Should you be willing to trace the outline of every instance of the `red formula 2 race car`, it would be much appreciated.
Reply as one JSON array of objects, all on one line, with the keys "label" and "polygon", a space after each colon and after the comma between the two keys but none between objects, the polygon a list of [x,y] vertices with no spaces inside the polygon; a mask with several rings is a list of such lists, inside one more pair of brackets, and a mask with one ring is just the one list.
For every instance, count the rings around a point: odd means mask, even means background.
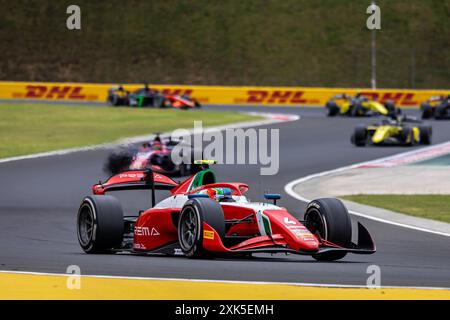
[{"label": "red formula 2 race car", "polygon": [[[155,173],[150,170],[125,172],[112,177],[105,182],[93,186],[93,195],[85,197],[81,203],[77,219],[77,229],[79,244],[86,253],[113,253],[125,251],[135,253],[156,253],[172,255],[179,253],[191,258],[208,258],[218,255],[250,255],[254,253],[288,253],[313,256],[316,260],[329,261],[341,259],[348,253],[371,254],[375,252],[375,245],[367,229],[358,222],[358,243],[352,243],[352,225],[347,209],[339,200],[330,198],[314,200],[308,204],[303,220],[298,220],[284,208],[276,205],[276,201],[281,197],[276,194],[267,194],[266,198],[274,203],[249,202],[244,195],[249,188],[247,184],[236,182],[217,182],[214,172],[203,161],[204,169],[179,184],[164,175]],[[120,202],[115,197],[105,194],[113,190],[149,189],[152,200],[152,207],[142,212],[137,216],[124,216]],[[169,190],[171,195],[159,203],[155,203],[155,190]]]}]

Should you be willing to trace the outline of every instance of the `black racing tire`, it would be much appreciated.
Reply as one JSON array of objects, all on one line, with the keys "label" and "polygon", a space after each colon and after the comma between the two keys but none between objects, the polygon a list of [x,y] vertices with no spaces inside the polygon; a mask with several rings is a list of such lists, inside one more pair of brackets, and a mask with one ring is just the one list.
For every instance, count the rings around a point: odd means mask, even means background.
[{"label": "black racing tire", "polygon": [[[351,243],[352,229],[350,217],[347,209],[340,200],[333,198],[323,198],[314,200],[309,203],[304,217],[305,223],[310,232],[317,234],[323,239],[345,248],[349,247]],[[332,251],[312,255],[313,258],[319,261],[332,261],[342,259],[347,253],[344,251]]]},{"label": "black racing tire", "polygon": [[115,253],[114,249],[120,249],[123,239],[124,228],[123,211],[120,202],[114,197],[106,195],[93,195],[84,198],[79,208],[77,218],[77,234],[79,243],[82,249],[88,254],[103,253]]},{"label": "black racing tire", "polygon": [[434,115],[435,119],[445,119],[447,116],[447,110],[446,106],[441,104],[441,105],[436,106],[434,111]]},{"label": "black racing tire", "polygon": [[429,104],[425,103],[424,102],[421,106],[422,114],[422,119],[428,119],[432,117],[434,113],[433,110],[433,109]]},{"label": "black racing tire", "polygon": [[116,94],[111,94],[110,96],[109,94],[107,101],[110,106],[117,106],[121,105],[121,98]]},{"label": "black racing tire", "polygon": [[355,129],[354,134],[353,134],[351,139],[352,143],[359,147],[365,146],[367,143],[368,138],[368,134],[367,130],[365,126],[357,126]]},{"label": "black racing tire", "polygon": [[367,110],[363,107],[361,103],[356,103],[356,104],[350,107],[349,114],[352,117],[361,117],[366,116]]},{"label": "black racing tire", "polygon": [[225,219],[221,205],[215,200],[207,198],[194,198],[187,201],[184,205],[179,216],[178,227],[178,238],[181,249],[186,256],[190,258],[209,258],[213,256],[210,252],[206,251],[202,246],[204,233],[203,232],[203,222],[205,222],[213,228],[218,234],[222,241],[225,237]]},{"label": "black racing tire", "polygon": [[195,100],[194,102],[195,108],[201,108],[202,106],[199,102]]},{"label": "black racing tire", "polygon": [[384,105],[388,112],[388,114],[392,114],[393,115],[397,113],[397,109],[394,102],[392,101],[386,101],[384,104]]},{"label": "black racing tire", "polygon": [[152,97],[152,103],[148,105],[150,106],[148,107],[159,108],[165,108],[166,106],[166,98],[162,96],[157,95]]},{"label": "black racing tire", "polygon": [[131,152],[127,150],[120,150],[122,151],[117,151],[110,154],[104,166],[104,171],[110,175],[114,175],[124,171],[128,169],[131,164],[133,160],[134,155],[133,152]]},{"label": "black racing tire", "polygon": [[421,144],[430,145],[432,142],[432,127],[430,126],[419,126],[420,138],[420,142]]},{"label": "black racing tire", "polygon": [[167,99],[163,99],[159,105],[158,107],[164,109],[164,108],[168,108],[172,107],[172,106],[169,100]]},{"label": "black racing tire", "polygon": [[414,138],[413,129],[410,127],[405,127],[402,129],[401,136],[401,140],[405,146],[413,146],[415,142]]},{"label": "black racing tire", "polygon": [[388,113],[386,114],[389,116],[394,116],[401,115],[402,113],[402,109],[396,106],[394,102],[392,101],[388,101],[384,103],[385,108],[386,108]]},{"label": "black racing tire", "polygon": [[328,103],[327,101],[326,107],[328,111],[327,115],[330,117],[332,117],[336,116],[339,112],[339,108],[335,102],[333,101],[329,101]]}]

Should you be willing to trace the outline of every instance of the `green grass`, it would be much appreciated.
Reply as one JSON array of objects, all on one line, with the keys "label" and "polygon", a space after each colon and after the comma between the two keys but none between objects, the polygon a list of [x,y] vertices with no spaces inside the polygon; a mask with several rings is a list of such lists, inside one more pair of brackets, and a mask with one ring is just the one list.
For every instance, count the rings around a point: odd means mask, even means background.
[{"label": "green grass", "polygon": [[386,209],[397,212],[419,217],[441,221],[450,223],[450,195],[352,195],[341,197],[341,198],[363,204]]},{"label": "green grass", "polygon": [[230,112],[220,112],[199,110],[147,109],[120,108],[77,105],[55,105],[16,103],[0,103],[0,158],[29,154],[66,148],[98,144],[113,141],[122,138],[159,132],[167,132],[177,128],[193,128],[193,120],[203,120],[203,126],[212,126],[250,120],[259,118],[243,114]]},{"label": "green grass", "polygon": [[[107,82],[139,82],[185,84],[335,86],[370,87],[371,69],[371,32],[366,27],[368,0],[194,0],[114,0],[104,1],[78,0],[74,2],[81,7],[81,31],[70,31],[65,27],[67,6],[73,4],[73,0],[14,0],[0,0],[0,7],[5,13],[0,20],[0,42],[3,46],[0,52],[0,79],[9,80]],[[450,88],[450,18],[450,2],[439,0],[376,0],[381,9],[381,30],[377,31],[377,63],[378,87]]]}]

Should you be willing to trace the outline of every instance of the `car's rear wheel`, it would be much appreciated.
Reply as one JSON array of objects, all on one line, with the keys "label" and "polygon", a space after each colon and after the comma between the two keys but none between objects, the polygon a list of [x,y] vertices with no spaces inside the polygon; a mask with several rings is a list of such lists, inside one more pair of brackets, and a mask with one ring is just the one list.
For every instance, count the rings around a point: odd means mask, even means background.
[{"label": "car's rear wheel", "polygon": [[435,109],[434,115],[436,119],[445,119],[447,114],[446,107],[447,106],[440,104],[442,105],[438,105]]},{"label": "car's rear wheel", "polygon": [[424,119],[428,119],[432,117],[433,115],[433,111],[432,107],[428,104],[425,103],[421,105],[422,114],[422,118]]},{"label": "car's rear wheel", "polygon": [[128,169],[131,164],[133,160],[134,154],[131,152],[127,150],[119,150],[121,151],[116,151],[110,154],[104,166],[104,170],[106,173],[114,175],[124,171]]},{"label": "car's rear wheel", "polygon": [[116,94],[111,94],[110,96],[109,94],[107,101],[109,105],[114,106],[119,106],[121,103],[121,98]]},{"label": "car's rear wheel", "polygon": [[178,238],[181,249],[186,256],[190,258],[207,258],[213,255],[202,247],[204,233],[203,230],[203,222],[205,222],[215,230],[222,241],[225,236],[225,220],[222,208],[218,202],[208,198],[195,198],[187,201],[183,207],[180,214],[178,224]]},{"label": "car's rear wheel", "polygon": [[113,249],[120,249],[122,242],[124,229],[123,212],[119,201],[115,197],[104,195],[101,196],[95,195],[84,198],[78,211],[77,220],[77,233],[79,244],[86,253],[114,253]]},{"label": "car's rear wheel", "polygon": [[328,116],[331,117],[336,116],[339,112],[339,108],[335,102],[331,101],[327,103],[326,106],[328,110]]},{"label": "car's rear wheel", "polygon": [[428,145],[431,144],[432,140],[432,127],[430,126],[421,126],[419,127],[420,137],[420,143]]},{"label": "car's rear wheel", "polygon": [[[328,241],[345,248],[349,247],[351,243],[352,230],[350,217],[348,211],[344,205],[340,200],[333,198],[324,198],[320,199],[314,200],[309,203],[304,217],[305,223],[310,232],[317,235],[322,239]],[[320,261],[332,261],[340,259],[346,255],[346,251],[332,251],[315,254],[314,253],[313,258]]]},{"label": "car's rear wheel", "polygon": [[365,146],[367,143],[368,138],[368,134],[367,130],[365,126],[357,126],[355,129],[354,133],[352,136],[351,141],[357,146]]}]

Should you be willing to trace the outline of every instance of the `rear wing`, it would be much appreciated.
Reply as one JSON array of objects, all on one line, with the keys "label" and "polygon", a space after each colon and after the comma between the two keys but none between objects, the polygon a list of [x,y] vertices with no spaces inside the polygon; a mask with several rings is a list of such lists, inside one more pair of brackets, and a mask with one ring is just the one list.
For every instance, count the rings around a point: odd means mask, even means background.
[{"label": "rear wing", "polygon": [[155,203],[155,190],[170,190],[178,186],[178,183],[166,176],[158,173],[154,173],[150,168],[145,170],[131,170],[120,173],[110,177],[104,182],[100,182],[92,187],[92,192],[96,195],[103,195],[107,192],[113,191],[134,190],[152,190],[152,207]]}]

